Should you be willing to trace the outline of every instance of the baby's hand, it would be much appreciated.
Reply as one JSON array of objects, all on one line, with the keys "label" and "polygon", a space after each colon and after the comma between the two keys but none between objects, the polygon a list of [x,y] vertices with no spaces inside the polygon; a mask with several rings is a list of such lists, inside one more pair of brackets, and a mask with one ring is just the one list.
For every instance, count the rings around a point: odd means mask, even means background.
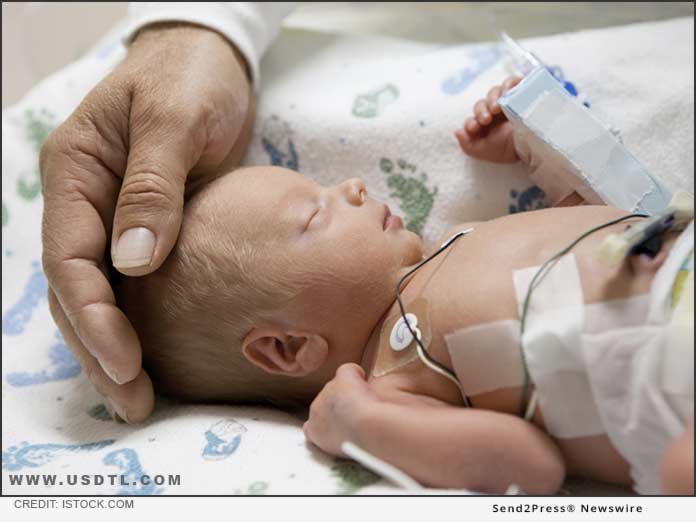
[{"label": "baby's hand", "polygon": [[336,456],[345,457],[341,449],[342,443],[348,441],[356,443],[356,430],[359,412],[374,401],[376,397],[365,380],[364,370],[358,365],[353,363],[348,363],[339,367],[334,378],[326,385],[310,405],[309,418],[303,427],[305,435],[310,441],[325,451]]},{"label": "baby's hand", "polygon": [[464,129],[455,131],[455,135],[463,151],[471,157],[498,163],[513,163],[519,159],[515,149],[513,139],[512,126],[503,113],[498,101],[499,97],[519,83],[522,78],[518,76],[511,76],[504,81],[502,85],[495,86],[489,92],[486,98],[478,101],[474,106],[474,116],[466,119]]}]

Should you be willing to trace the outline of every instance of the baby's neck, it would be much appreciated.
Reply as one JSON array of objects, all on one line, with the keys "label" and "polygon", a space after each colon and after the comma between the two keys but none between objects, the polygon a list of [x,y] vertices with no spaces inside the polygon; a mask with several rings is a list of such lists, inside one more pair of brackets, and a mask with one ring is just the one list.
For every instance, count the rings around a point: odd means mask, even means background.
[{"label": "baby's neck", "polygon": [[[363,351],[362,357],[360,364],[365,371],[366,375],[371,375],[378,352],[380,348],[380,340],[384,324],[400,314],[398,303],[395,297],[378,320],[373,328]],[[416,278],[418,272],[406,278],[400,288],[400,292],[402,303],[406,296],[411,296],[411,291],[415,286],[411,284]],[[412,267],[404,271],[405,275]]]},{"label": "baby's neck", "polygon": [[[371,333],[364,349],[361,364],[371,384],[383,391],[387,390],[390,395],[394,392],[403,395],[427,397],[452,404],[461,402],[461,395],[454,385],[431,370],[414,358],[412,345],[395,358],[389,341],[392,325],[402,316],[398,302],[395,298],[392,303],[376,324]],[[406,280],[401,288],[400,296],[406,312],[414,312],[421,309],[424,302],[423,295],[432,276],[436,274],[446,256],[425,265]],[[430,330],[429,334],[433,337],[437,336],[436,325],[428,324],[427,314],[418,313],[420,326]],[[385,360],[397,359],[406,354],[408,361],[394,364],[385,364]],[[442,363],[449,365],[449,360],[444,360],[441,353],[434,354],[431,348],[427,350]]]}]

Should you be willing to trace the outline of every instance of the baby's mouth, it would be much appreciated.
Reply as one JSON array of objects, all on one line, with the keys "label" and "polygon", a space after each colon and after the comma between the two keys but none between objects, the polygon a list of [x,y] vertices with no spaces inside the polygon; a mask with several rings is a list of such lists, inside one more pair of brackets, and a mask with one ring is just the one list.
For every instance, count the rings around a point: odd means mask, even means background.
[{"label": "baby's mouth", "polygon": [[384,204],[385,213],[383,221],[383,231],[385,231],[393,225],[395,225],[399,227],[403,227],[403,220],[398,216],[392,214],[387,204]]}]

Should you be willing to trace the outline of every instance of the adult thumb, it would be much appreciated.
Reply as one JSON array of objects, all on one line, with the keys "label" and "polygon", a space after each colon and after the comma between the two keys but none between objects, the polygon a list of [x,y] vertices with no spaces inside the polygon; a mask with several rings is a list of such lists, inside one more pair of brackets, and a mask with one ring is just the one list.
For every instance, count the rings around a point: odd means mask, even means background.
[{"label": "adult thumb", "polygon": [[113,266],[125,275],[138,276],[147,274],[155,270],[163,263],[176,242],[181,227],[187,173],[195,162],[190,144],[179,143],[170,136],[161,141],[151,135],[149,139],[135,142],[129,152],[128,163],[116,206],[112,233],[111,252]]}]

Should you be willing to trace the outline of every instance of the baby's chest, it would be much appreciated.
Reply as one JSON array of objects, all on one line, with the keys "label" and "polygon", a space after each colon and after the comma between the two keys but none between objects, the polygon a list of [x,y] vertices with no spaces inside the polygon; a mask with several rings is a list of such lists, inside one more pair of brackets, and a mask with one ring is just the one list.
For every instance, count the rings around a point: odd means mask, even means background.
[{"label": "baby's chest", "polygon": [[513,282],[512,270],[504,260],[492,260],[487,258],[459,259],[453,256],[438,269],[437,277],[433,277],[423,291],[423,296],[428,302],[434,337],[446,337],[456,332],[490,323],[518,319],[518,307]]},{"label": "baby's chest", "polygon": [[[500,411],[517,411],[519,403],[519,391],[523,385],[524,372],[520,350],[520,324],[518,318],[518,305],[512,278],[512,270],[503,263],[490,265],[483,262],[456,263],[453,257],[441,269],[422,294],[429,306],[428,321],[430,345],[427,351],[440,363],[454,372],[468,398],[475,398],[475,406]],[[425,371],[434,372],[424,366]]]}]

